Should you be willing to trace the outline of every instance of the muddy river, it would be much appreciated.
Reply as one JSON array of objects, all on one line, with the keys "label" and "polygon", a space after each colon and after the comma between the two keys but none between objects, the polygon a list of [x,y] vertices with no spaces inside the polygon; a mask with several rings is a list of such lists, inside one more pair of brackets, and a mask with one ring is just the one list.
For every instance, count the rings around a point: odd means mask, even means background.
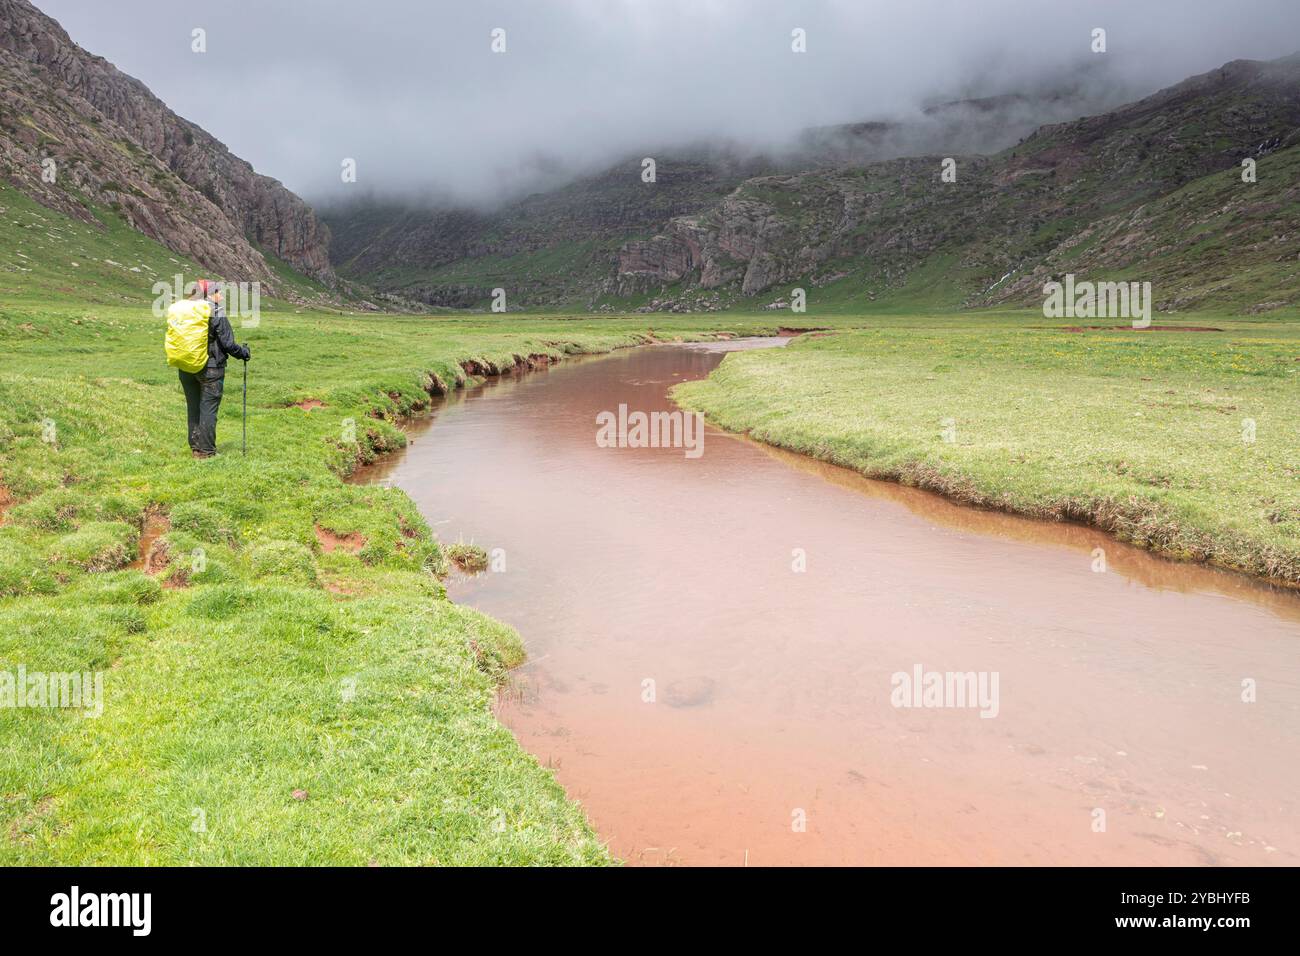
[{"label": "muddy river", "polygon": [[710,346],[657,345],[499,379],[447,399],[415,430],[410,448],[371,476],[409,492],[443,542],[472,541],[491,551],[496,570],[450,582],[450,596],[516,626],[531,658],[500,695],[498,716],[576,799],[617,856],[637,864],[1208,864],[1297,865],[1300,853],[1300,597],[1226,573],[1159,559],[1090,530],[984,513],[709,429],[695,445],[689,429],[663,433],[679,447],[635,447],[637,413],[671,412],[670,386],[709,374],[729,349],[773,344],[737,342]]}]

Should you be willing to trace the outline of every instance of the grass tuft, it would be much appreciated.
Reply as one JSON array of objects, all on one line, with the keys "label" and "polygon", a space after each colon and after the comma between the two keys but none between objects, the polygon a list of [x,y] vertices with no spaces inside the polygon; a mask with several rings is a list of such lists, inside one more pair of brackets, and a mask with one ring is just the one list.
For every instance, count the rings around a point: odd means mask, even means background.
[{"label": "grass tuft", "polygon": [[463,572],[470,574],[476,574],[486,570],[489,564],[488,555],[485,549],[477,545],[462,542],[458,542],[447,547],[446,552],[448,559]]}]

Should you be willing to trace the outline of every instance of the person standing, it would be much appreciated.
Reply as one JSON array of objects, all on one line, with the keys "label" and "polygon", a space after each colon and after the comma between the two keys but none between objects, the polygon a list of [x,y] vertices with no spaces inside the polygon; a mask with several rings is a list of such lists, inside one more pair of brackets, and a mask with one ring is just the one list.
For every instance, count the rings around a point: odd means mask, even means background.
[{"label": "person standing", "polygon": [[168,329],[166,346],[169,364],[177,368],[187,407],[189,444],[194,458],[205,459],[216,455],[216,424],[223,393],[227,360],[229,356],[247,362],[251,356],[248,346],[234,342],[233,332],[222,305],[222,294],[218,285],[208,280],[199,280],[189,298],[171,304],[167,312]]}]

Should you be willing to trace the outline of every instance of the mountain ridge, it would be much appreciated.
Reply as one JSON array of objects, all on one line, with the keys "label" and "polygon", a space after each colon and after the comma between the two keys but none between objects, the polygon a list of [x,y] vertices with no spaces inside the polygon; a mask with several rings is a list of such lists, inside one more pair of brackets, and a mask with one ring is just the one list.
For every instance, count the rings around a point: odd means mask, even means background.
[{"label": "mountain ridge", "polygon": [[[331,285],[336,281],[328,255],[329,233],[305,201],[268,176],[263,176],[199,126],[177,115],[142,83],[74,43],[58,23],[25,0],[0,0],[0,74],[6,79],[0,95],[0,174],[44,205],[88,223],[95,220],[91,206],[111,208],[133,228],[178,253],[231,278],[260,280],[274,291],[280,284],[271,255],[312,279]],[[51,158],[57,165],[54,183],[41,176]]]},{"label": "mountain ridge", "polygon": [[[1233,175],[1243,157],[1261,159],[1295,144],[1300,124],[1300,55],[1269,61],[1236,60],[1097,115],[1042,125],[990,155],[932,153],[861,163],[828,161],[793,170],[772,162],[756,176],[734,180],[699,166],[660,160],[656,186],[642,186],[632,160],[595,177],[514,204],[499,214],[402,211],[396,221],[379,215],[338,265],[342,274],[442,306],[485,308],[492,287],[502,287],[525,307],[583,304],[590,308],[686,310],[758,305],[781,284],[802,283],[840,301],[878,308],[905,297],[948,308],[1033,304],[1051,264],[1123,271],[1134,261],[1117,255],[1067,256],[1108,232],[1097,224],[1178,192],[1204,176]],[[1190,263],[1181,272],[1167,256],[1162,303],[1187,309],[1246,297],[1241,285],[1210,292]],[[1281,205],[1278,235],[1287,236],[1287,183],[1268,177],[1252,187],[1255,201]],[[1023,100],[1013,95],[958,102],[974,117],[1005,108],[1023,110]],[[865,142],[890,134],[886,123],[845,127]],[[649,195],[665,212],[675,205],[686,208],[654,225],[651,204],[635,198]],[[531,217],[546,222],[550,231],[535,242],[520,224]],[[338,234],[350,234],[347,218],[327,209],[323,214]],[[957,162],[957,182],[941,182],[941,162],[949,157]],[[626,209],[622,243],[600,217],[618,218]],[[1188,223],[1159,221],[1172,231],[1157,244],[1167,247]],[[438,244],[457,230],[465,240],[458,248]],[[441,226],[460,215],[456,230]]]},{"label": "mountain ridge", "polygon": [[[620,250],[617,292],[622,295],[681,282],[706,290],[737,286],[742,297],[760,295],[775,285],[835,273],[867,269],[861,278],[881,296],[906,285],[910,275],[939,255],[950,257],[966,293],[950,305],[1032,304],[1047,274],[1038,260],[1077,239],[1084,225],[1167,195],[1206,175],[1237,170],[1242,157],[1258,157],[1300,142],[1300,56],[1273,61],[1235,61],[1106,114],[1042,127],[1018,145],[989,157],[958,157],[956,182],[941,182],[941,156],[917,157],[864,166],[748,180],[704,215],[678,218],[648,243],[632,242]],[[1008,275],[1030,274],[996,293],[978,294]],[[1191,304],[1175,291],[1163,297]],[[1273,179],[1262,192],[1285,186]]]}]

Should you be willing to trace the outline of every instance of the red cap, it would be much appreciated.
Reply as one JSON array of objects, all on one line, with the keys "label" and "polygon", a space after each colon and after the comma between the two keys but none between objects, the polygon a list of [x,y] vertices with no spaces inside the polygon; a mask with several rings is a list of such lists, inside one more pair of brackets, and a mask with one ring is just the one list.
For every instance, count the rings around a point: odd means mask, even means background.
[{"label": "red cap", "polygon": [[207,298],[212,283],[206,279],[199,279],[196,283],[197,290],[203,298]]}]

